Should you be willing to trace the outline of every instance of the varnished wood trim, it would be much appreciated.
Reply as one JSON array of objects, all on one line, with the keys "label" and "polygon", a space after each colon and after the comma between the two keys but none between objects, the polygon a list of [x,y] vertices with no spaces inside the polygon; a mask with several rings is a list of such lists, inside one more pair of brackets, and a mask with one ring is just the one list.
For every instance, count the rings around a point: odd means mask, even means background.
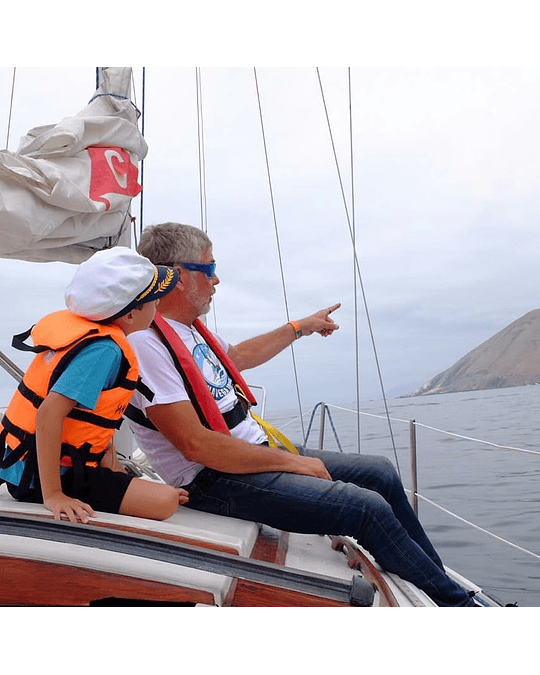
[{"label": "varnished wood trim", "polygon": [[91,602],[111,597],[146,601],[215,604],[213,594],[207,591],[176,586],[168,584],[54,563],[49,563],[18,558],[0,557],[0,606],[88,606]]},{"label": "varnished wood trim", "polygon": [[[238,555],[238,551],[235,547],[192,537],[147,529],[130,525],[105,522],[98,519],[91,521],[91,525],[100,528],[149,536],[161,539],[205,548],[235,555]],[[52,514],[31,514],[14,510],[1,509],[3,514],[12,514],[15,516],[50,519],[54,519]],[[64,516],[62,520],[68,521],[68,518]]]},{"label": "varnished wood trim", "polygon": [[224,599],[223,604],[224,607],[229,607],[233,606],[234,598],[238,587],[239,579],[237,578],[233,578],[229,587],[229,589]]},{"label": "varnished wood trim", "polygon": [[158,538],[163,540],[174,541],[180,543],[218,551],[235,555],[238,555],[238,551],[235,547],[208,541],[203,539],[192,538],[187,536],[148,530],[131,526],[120,525],[96,521],[92,521],[92,525],[107,529],[111,529]]},{"label": "varnished wood trim", "polygon": [[358,569],[363,575],[380,593],[380,606],[393,607],[398,607],[399,603],[383,577],[379,571],[373,564],[353,543],[341,536],[331,536],[332,546],[334,550],[342,551],[346,554],[349,567],[353,569]]},{"label": "varnished wood trim", "polygon": [[275,564],[284,565],[288,549],[289,539],[289,533],[284,531],[262,526],[250,557],[258,560],[275,563]]},{"label": "varnished wood trim", "polygon": [[[289,545],[289,533],[262,525],[259,528],[259,533],[250,557],[259,560],[284,565]],[[260,590],[257,584],[240,579],[234,579],[223,604],[226,607],[255,607],[261,604],[259,598],[263,596],[268,600],[269,592],[253,594],[253,588]],[[268,604],[262,606],[271,607],[275,605]]]},{"label": "varnished wood trim", "polygon": [[[322,598],[317,596],[240,579],[234,582],[234,594],[229,594],[227,601],[231,606],[240,607],[338,607],[350,606],[348,604]],[[289,533],[271,528],[262,527],[252,553],[251,557],[263,561],[284,565],[288,548],[289,538]]]},{"label": "varnished wood trim", "polygon": [[270,586],[243,580],[239,580],[232,604],[235,607],[343,607],[351,605],[336,601],[287,589],[282,589]]}]

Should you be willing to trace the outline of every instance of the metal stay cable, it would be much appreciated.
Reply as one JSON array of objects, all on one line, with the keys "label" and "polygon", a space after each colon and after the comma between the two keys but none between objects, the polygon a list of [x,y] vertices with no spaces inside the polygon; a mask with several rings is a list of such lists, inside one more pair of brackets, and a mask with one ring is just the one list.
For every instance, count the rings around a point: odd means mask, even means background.
[{"label": "metal stay cable", "polygon": [[[198,163],[199,181],[200,222],[200,228],[206,233],[208,233],[207,198],[206,183],[206,161],[204,137],[204,122],[203,109],[202,86],[201,69],[197,66],[195,70],[196,84],[196,96],[197,130]],[[216,302],[215,298],[212,304],[212,312],[214,324],[214,332],[218,332]],[[206,322],[205,317],[202,318],[203,322]]]},{"label": "metal stay cable", "polygon": [[[253,67],[255,84],[259,113],[266,168],[268,180],[274,227],[281,278],[287,322],[290,320],[287,293],[279,233],[276,214],[274,195],[271,177],[268,154],[261,102],[260,94],[257,75],[257,69]],[[302,409],[295,355],[293,344],[291,344],[291,350],[294,376],[300,415],[302,430],[302,437],[305,438]]]},{"label": "metal stay cable", "polygon": [[5,147],[7,151],[9,143],[11,124],[12,113],[14,98],[15,82],[16,76],[16,72],[17,68],[15,66],[13,69],[12,85],[11,90],[10,102],[8,120],[6,140],[6,144]]},{"label": "metal stay cable", "polygon": [[[354,312],[355,338],[355,360],[356,382],[357,422],[357,442],[358,452],[361,452],[361,426],[360,405],[360,386],[359,345],[358,306],[357,276],[353,265]],[[351,186],[351,202],[352,224],[353,250],[356,251],[356,237],[355,188],[355,175],[354,171],[355,167],[354,156],[353,130],[352,95],[351,74],[351,70],[349,66],[348,71],[348,91],[349,113],[350,164]],[[321,82],[319,77],[319,83]]]},{"label": "metal stay cable", "polygon": [[[355,243],[355,238],[350,217],[341,174],[330,121],[319,68],[316,68],[321,94],[324,109],[338,177],[347,221],[353,249],[354,263],[360,286],[371,341],[373,349],[377,372],[383,398],[386,414],[393,450],[398,472],[400,474],[397,452],[390,417],[377,350],[368,306]],[[352,146],[352,136],[350,142]]]},{"label": "metal stay cable", "polygon": [[196,88],[197,110],[198,157],[199,165],[199,187],[200,213],[201,229],[206,232],[208,231],[207,211],[206,178],[206,167],[204,137],[204,128],[203,109],[202,92],[201,69],[196,67]]}]

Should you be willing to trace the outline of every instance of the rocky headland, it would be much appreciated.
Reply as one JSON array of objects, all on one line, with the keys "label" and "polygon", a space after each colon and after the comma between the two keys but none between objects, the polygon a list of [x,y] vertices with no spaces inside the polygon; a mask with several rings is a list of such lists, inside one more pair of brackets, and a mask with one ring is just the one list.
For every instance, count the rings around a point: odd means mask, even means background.
[{"label": "rocky headland", "polygon": [[449,368],[437,375],[410,395],[415,396],[428,394],[458,392],[519,386],[540,383],[540,308],[529,312],[471,351]]}]

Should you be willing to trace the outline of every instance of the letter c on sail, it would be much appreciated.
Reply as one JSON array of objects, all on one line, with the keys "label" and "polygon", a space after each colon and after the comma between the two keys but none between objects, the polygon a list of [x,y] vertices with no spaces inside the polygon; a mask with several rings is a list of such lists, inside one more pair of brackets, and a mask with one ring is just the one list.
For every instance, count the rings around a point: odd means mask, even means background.
[{"label": "letter c on sail", "polygon": [[140,193],[143,188],[137,183],[138,169],[136,165],[132,163],[129,153],[120,147],[87,147],[91,163],[91,179],[89,196],[91,200],[105,203],[105,210],[109,210],[111,206],[110,202],[104,195],[113,193],[133,197]]}]

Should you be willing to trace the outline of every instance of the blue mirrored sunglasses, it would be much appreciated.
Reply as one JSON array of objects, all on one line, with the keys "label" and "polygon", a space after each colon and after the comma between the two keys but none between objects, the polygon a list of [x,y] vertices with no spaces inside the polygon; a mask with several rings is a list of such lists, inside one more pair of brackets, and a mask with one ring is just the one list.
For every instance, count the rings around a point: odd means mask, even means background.
[{"label": "blue mirrored sunglasses", "polygon": [[199,271],[204,273],[207,278],[212,278],[215,276],[216,266],[216,262],[204,263],[188,263],[179,262],[175,263],[158,263],[161,265],[170,267],[174,267],[178,266],[190,271]]},{"label": "blue mirrored sunglasses", "polygon": [[215,276],[216,266],[216,262],[211,262],[209,263],[178,263],[178,266],[190,271],[199,271],[204,273],[207,278],[212,278]]}]

